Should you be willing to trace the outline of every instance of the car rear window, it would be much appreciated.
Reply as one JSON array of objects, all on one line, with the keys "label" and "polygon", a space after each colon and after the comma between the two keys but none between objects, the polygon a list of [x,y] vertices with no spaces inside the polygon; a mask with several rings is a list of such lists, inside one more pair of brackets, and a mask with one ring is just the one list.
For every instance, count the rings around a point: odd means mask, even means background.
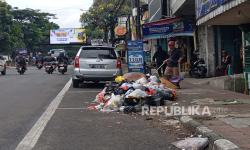
[{"label": "car rear window", "polygon": [[91,47],[87,48],[83,48],[80,55],[80,58],[93,58],[108,59],[116,59],[117,57],[115,52],[113,48],[109,48],[97,47]]}]

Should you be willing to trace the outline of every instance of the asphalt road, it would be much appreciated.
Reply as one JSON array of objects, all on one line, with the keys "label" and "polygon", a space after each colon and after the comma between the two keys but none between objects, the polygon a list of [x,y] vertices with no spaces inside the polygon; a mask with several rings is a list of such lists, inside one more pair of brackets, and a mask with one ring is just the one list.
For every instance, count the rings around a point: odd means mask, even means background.
[{"label": "asphalt road", "polygon": [[174,149],[171,143],[177,140],[177,137],[189,136],[188,132],[179,128],[164,125],[161,126],[157,119],[149,120],[139,115],[126,115],[122,113],[105,113],[86,109],[94,99],[96,95],[103,87],[103,85],[85,84],[84,88],[76,89],[70,88],[53,116],[47,125],[43,133],[34,148],[36,150],[119,150],[159,150]]},{"label": "asphalt road", "polygon": [[23,75],[18,75],[16,70],[12,69],[8,70],[6,76],[0,76],[0,150],[13,150],[18,144],[30,129],[45,110],[50,103],[65,85],[69,79],[71,75],[61,75],[57,73],[50,75],[46,74],[44,70],[39,70],[35,68],[29,68],[27,72]]}]

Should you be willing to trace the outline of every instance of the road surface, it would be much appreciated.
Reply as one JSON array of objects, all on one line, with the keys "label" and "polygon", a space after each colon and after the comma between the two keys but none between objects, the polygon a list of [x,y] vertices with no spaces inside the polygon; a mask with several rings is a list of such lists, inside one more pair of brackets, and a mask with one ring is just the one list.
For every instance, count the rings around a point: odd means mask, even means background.
[{"label": "road surface", "polygon": [[35,68],[29,68],[27,72],[23,75],[18,74],[15,69],[8,70],[6,76],[0,76],[0,139],[0,150],[13,150],[18,144],[34,124],[57,94],[59,93],[69,79],[71,75],[61,75],[57,73],[50,75],[46,74],[44,70],[39,70]]}]

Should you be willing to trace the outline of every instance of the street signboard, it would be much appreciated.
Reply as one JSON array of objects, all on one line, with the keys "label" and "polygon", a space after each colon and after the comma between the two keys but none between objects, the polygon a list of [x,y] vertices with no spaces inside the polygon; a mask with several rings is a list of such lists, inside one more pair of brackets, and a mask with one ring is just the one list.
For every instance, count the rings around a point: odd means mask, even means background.
[{"label": "street signboard", "polygon": [[131,72],[139,72],[144,73],[144,57],[143,42],[141,41],[128,41],[127,47],[128,49],[127,54],[128,52],[127,58],[128,56],[128,71]]},{"label": "street signboard", "polygon": [[84,31],[84,29],[80,28],[61,28],[63,29],[51,30],[50,33],[50,44],[65,44],[80,43],[78,44],[86,43],[86,35]]}]

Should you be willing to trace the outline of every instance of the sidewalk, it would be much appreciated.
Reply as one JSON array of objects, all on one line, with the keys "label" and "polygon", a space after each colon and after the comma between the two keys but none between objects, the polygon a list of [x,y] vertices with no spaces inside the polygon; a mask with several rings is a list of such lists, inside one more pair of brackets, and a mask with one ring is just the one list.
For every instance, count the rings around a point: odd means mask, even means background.
[{"label": "sidewalk", "polygon": [[181,106],[200,105],[201,107],[208,106],[211,112],[212,116],[209,117],[203,116],[192,117],[197,121],[211,129],[216,133],[226,139],[229,140],[240,147],[242,149],[250,149],[250,96],[228,91],[217,89],[208,85],[204,84],[200,84],[200,79],[196,79],[186,78],[181,84],[182,89],[177,91],[178,98],[177,103]]}]

